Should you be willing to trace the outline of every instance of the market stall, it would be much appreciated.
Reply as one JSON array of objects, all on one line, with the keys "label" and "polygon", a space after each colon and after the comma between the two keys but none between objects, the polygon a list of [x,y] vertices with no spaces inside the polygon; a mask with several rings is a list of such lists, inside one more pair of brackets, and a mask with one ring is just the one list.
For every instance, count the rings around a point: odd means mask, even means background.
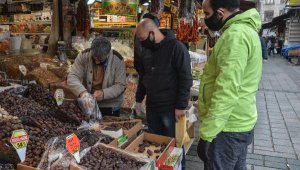
[{"label": "market stall", "polygon": [[[46,26],[51,26],[38,31],[47,31],[47,36],[55,26],[56,36],[47,38],[56,39],[56,56],[42,53],[33,55],[27,55],[20,53],[12,57],[4,50],[5,56],[0,57],[0,117],[0,137],[0,169],[4,166],[13,169],[25,170],[46,169],[70,169],[74,170],[89,169],[155,169],[180,169],[183,153],[181,147],[184,146],[187,153],[196,136],[194,126],[197,113],[196,104],[202,70],[207,60],[206,53],[203,47],[206,40],[205,35],[201,35],[203,12],[197,8],[194,1],[180,1],[176,2],[155,0],[139,3],[135,0],[121,1],[115,0],[89,1],[80,0],[76,1],[64,1],[60,4],[55,0],[55,10],[61,11],[67,22],[61,23],[57,14],[55,25],[49,20]],[[191,91],[191,100],[186,112],[186,117],[176,124],[176,138],[172,138],[149,133],[147,127],[144,116],[138,117],[132,109],[135,103],[135,94],[137,87],[138,76],[133,67],[133,53],[134,30],[141,16],[147,12],[155,13],[160,19],[160,28],[165,29],[173,29],[177,34],[177,38],[190,46],[190,53],[192,65],[194,84]],[[121,117],[99,117],[87,116],[85,109],[77,98],[70,91],[66,83],[66,77],[71,66],[78,53],[90,47],[92,40],[99,35],[106,37],[111,41],[113,49],[117,51],[123,56],[127,70],[127,87],[124,94],[125,98],[122,107]],[[36,39],[31,34],[42,32],[35,31],[34,27],[25,26],[19,27],[7,27],[10,39],[21,33],[32,41]],[[43,1],[42,9],[42,17],[46,3],[50,6],[51,1]],[[26,25],[37,22],[31,11],[32,21],[27,21]],[[25,1],[31,8],[37,6],[35,2]],[[9,21],[8,25],[14,25],[17,20]],[[21,2],[13,2],[19,5],[23,6]],[[34,49],[36,42],[30,45]],[[47,46],[45,41],[41,46]],[[145,102],[143,112],[145,113]]]},{"label": "market stall", "polygon": [[[1,93],[0,101],[1,105],[0,112],[0,126],[2,130],[0,133],[1,138],[0,143],[0,156],[1,166],[8,164],[20,170],[39,169],[62,169],[66,168],[75,169],[95,169],[95,167],[118,169],[146,169],[149,167],[167,167],[171,168],[180,165],[180,160],[183,153],[175,147],[176,143],[175,139],[163,136],[156,135],[141,131],[142,127],[142,120],[117,117],[105,117],[100,120],[93,120],[84,114],[77,101],[63,101],[63,105],[58,105],[58,98],[49,93],[49,91],[38,85],[34,84],[30,84],[26,86],[14,87]],[[76,156],[76,152],[80,153],[79,157]],[[191,139],[192,138],[194,134],[190,134]],[[187,128],[191,128],[190,124]]]}]

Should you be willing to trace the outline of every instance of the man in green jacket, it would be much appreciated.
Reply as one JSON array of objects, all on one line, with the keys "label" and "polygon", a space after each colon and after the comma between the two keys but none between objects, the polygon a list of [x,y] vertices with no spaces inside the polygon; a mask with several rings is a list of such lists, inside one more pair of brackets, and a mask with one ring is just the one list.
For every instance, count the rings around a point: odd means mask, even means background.
[{"label": "man in green jacket", "polygon": [[200,140],[198,144],[198,155],[204,161],[206,169],[229,170],[246,170],[246,160],[247,148],[253,139],[253,130],[257,120],[256,98],[256,94],[261,77],[262,69],[261,45],[258,33],[261,27],[261,23],[259,13],[254,8],[244,12],[239,11],[239,0],[204,0],[203,4],[203,8],[205,15],[205,22],[208,28],[214,31],[220,31],[221,36],[215,45],[206,65],[201,80],[199,99],[200,135]]}]

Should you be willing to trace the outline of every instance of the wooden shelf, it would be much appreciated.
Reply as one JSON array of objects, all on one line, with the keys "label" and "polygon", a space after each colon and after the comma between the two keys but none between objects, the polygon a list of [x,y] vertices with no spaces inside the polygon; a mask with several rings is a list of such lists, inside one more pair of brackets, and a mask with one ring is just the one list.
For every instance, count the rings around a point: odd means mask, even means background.
[{"label": "wooden shelf", "polygon": [[0,25],[6,25],[21,24],[52,24],[52,21],[31,21],[27,22],[25,21],[23,22],[0,22]]},{"label": "wooden shelf", "polygon": [[11,34],[19,34],[23,35],[21,34],[26,35],[48,35],[52,33],[15,33],[11,32]]},{"label": "wooden shelf", "polygon": [[32,45],[37,45],[44,46],[48,46],[48,44],[44,44],[40,43],[42,44],[38,43],[32,43]]}]

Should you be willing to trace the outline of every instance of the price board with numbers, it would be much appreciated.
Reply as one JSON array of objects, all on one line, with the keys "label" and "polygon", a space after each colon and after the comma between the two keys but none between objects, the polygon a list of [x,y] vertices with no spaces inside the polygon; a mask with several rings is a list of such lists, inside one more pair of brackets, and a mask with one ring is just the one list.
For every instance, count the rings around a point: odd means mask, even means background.
[{"label": "price board with numbers", "polygon": [[73,133],[66,137],[66,147],[70,154],[72,154],[78,163],[80,162],[79,152],[80,148],[80,141],[76,134]]},{"label": "price board with numbers", "polygon": [[25,160],[26,152],[27,145],[29,140],[29,136],[24,129],[19,129],[21,130],[17,130],[13,131],[12,135],[10,139],[10,142],[16,150],[20,158],[21,162],[23,162]]}]

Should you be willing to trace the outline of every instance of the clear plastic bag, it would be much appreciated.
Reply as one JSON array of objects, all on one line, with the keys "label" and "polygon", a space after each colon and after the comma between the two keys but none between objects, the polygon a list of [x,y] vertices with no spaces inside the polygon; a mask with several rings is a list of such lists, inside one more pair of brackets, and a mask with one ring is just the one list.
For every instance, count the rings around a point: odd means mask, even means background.
[{"label": "clear plastic bag", "polygon": [[[65,147],[65,136],[58,136],[60,137],[55,137],[50,139],[46,145],[45,149],[46,148],[41,160],[37,168],[39,169],[43,169],[48,170],[52,169],[51,167],[54,163],[62,158],[66,161],[67,161],[66,156],[68,153]],[[70,163],[69,164],[65,163],[64,164],[63,169],[67,169],[68,168]]]},{"label": "clear plastic bag", "polygon": [[79,98],[78,99],[78,103],[82,111],[90,117],[90,119],[95,120],[100,120],[102,119],[102,115],[97,103],[96,98],[90,94],[89,93]]}]

